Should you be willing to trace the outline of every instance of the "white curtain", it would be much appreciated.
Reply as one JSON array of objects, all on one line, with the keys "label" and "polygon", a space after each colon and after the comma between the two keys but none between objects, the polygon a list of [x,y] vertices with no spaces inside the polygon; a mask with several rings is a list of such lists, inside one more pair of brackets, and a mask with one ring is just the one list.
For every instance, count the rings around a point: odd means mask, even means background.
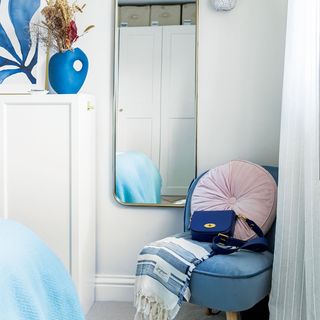
[{"label": "white curtain", "polygon": [[271,296],[269,305],[271,320],[320,320],[320,204],[319,157],[319,100],[320,92],[319,88],[320,58],[319,42],[320,38],[320,0],[288,0],[288,14],[284,85],[281,133],[279,191],[276,242]]}]

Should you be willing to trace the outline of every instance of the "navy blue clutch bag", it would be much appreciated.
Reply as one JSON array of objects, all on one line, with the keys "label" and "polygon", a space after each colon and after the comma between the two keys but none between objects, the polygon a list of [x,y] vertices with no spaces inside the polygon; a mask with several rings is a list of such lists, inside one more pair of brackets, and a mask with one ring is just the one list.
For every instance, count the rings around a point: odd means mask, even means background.
[{"label": "navy blue clutch bag", "polygon": [[226,210],[224,211],[195,211],[192,217],[190,227],[193,240],[204,242],[212,242],[213,238],[220,233],[226,235],[233,236],[234,229],[236,221],[236,213],[232,210]]}]

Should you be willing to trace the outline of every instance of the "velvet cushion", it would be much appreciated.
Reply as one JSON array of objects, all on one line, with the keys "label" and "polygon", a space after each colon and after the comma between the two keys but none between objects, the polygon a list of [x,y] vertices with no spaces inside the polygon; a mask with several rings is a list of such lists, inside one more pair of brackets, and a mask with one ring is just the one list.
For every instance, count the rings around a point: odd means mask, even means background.
[{"label": "velvet cushion", "polygon": [[[232,161],[227,164],[218,167],[209,171],[200,178],[194,190],[191,200],[191,217],[194,211],[223,210],[233,210],[239,215],[243,215],[256,222],[266,235],[275,220],[277,186],[272,176],[267,170],[260,166],[246,161]],[[254,233],[243,220],[238,219],[236,224],[234,236],[239,239],[247,240],[256,236]]]}]

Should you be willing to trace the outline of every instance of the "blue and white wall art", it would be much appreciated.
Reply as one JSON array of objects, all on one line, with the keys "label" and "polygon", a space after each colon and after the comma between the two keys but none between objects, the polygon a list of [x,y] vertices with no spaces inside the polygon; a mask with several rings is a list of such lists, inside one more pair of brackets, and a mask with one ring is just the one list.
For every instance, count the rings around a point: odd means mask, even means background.
[{"label": "blue and white wall art", "polygon": [[31,36],[30,29],[34,23],[38,23],[41,5],[41,0],[0,0],[0,93],[25,93],[32,89],[44,89],[46,73],[45,52],[41,50],[36,38]]}]

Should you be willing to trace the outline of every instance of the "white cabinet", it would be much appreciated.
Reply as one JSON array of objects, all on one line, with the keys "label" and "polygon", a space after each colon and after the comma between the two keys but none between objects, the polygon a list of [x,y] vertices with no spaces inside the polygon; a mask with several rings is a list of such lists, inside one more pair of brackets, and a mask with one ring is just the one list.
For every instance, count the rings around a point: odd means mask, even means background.
[{"label": "white cabinet", "polygon": [[95,178],[95,123],[94,98],[88,95],[47,95],[41,96],[24,95],[20,96],[0,96],[0,217],[15,220],[25,225],[35,232],[55,253],[61,260],[71,275],[76,285],[84,312],[88,311],[94,300],[95,250],[95,217],[96,213]]},{"label": "white cabinet", "polygon": [[162,195],[185,195],[190,182],[194,177],[195,171],[195,148],[196,130],[195,126],[196,100],[195,96],[196,84],[195,48],[196,26],[166,26],[164,27],[142,27],[120,28],[119,43],[119,86],[117,118],[117,151],[137,151],[142,152],[149,156],[160,171],[163,180]]}]

